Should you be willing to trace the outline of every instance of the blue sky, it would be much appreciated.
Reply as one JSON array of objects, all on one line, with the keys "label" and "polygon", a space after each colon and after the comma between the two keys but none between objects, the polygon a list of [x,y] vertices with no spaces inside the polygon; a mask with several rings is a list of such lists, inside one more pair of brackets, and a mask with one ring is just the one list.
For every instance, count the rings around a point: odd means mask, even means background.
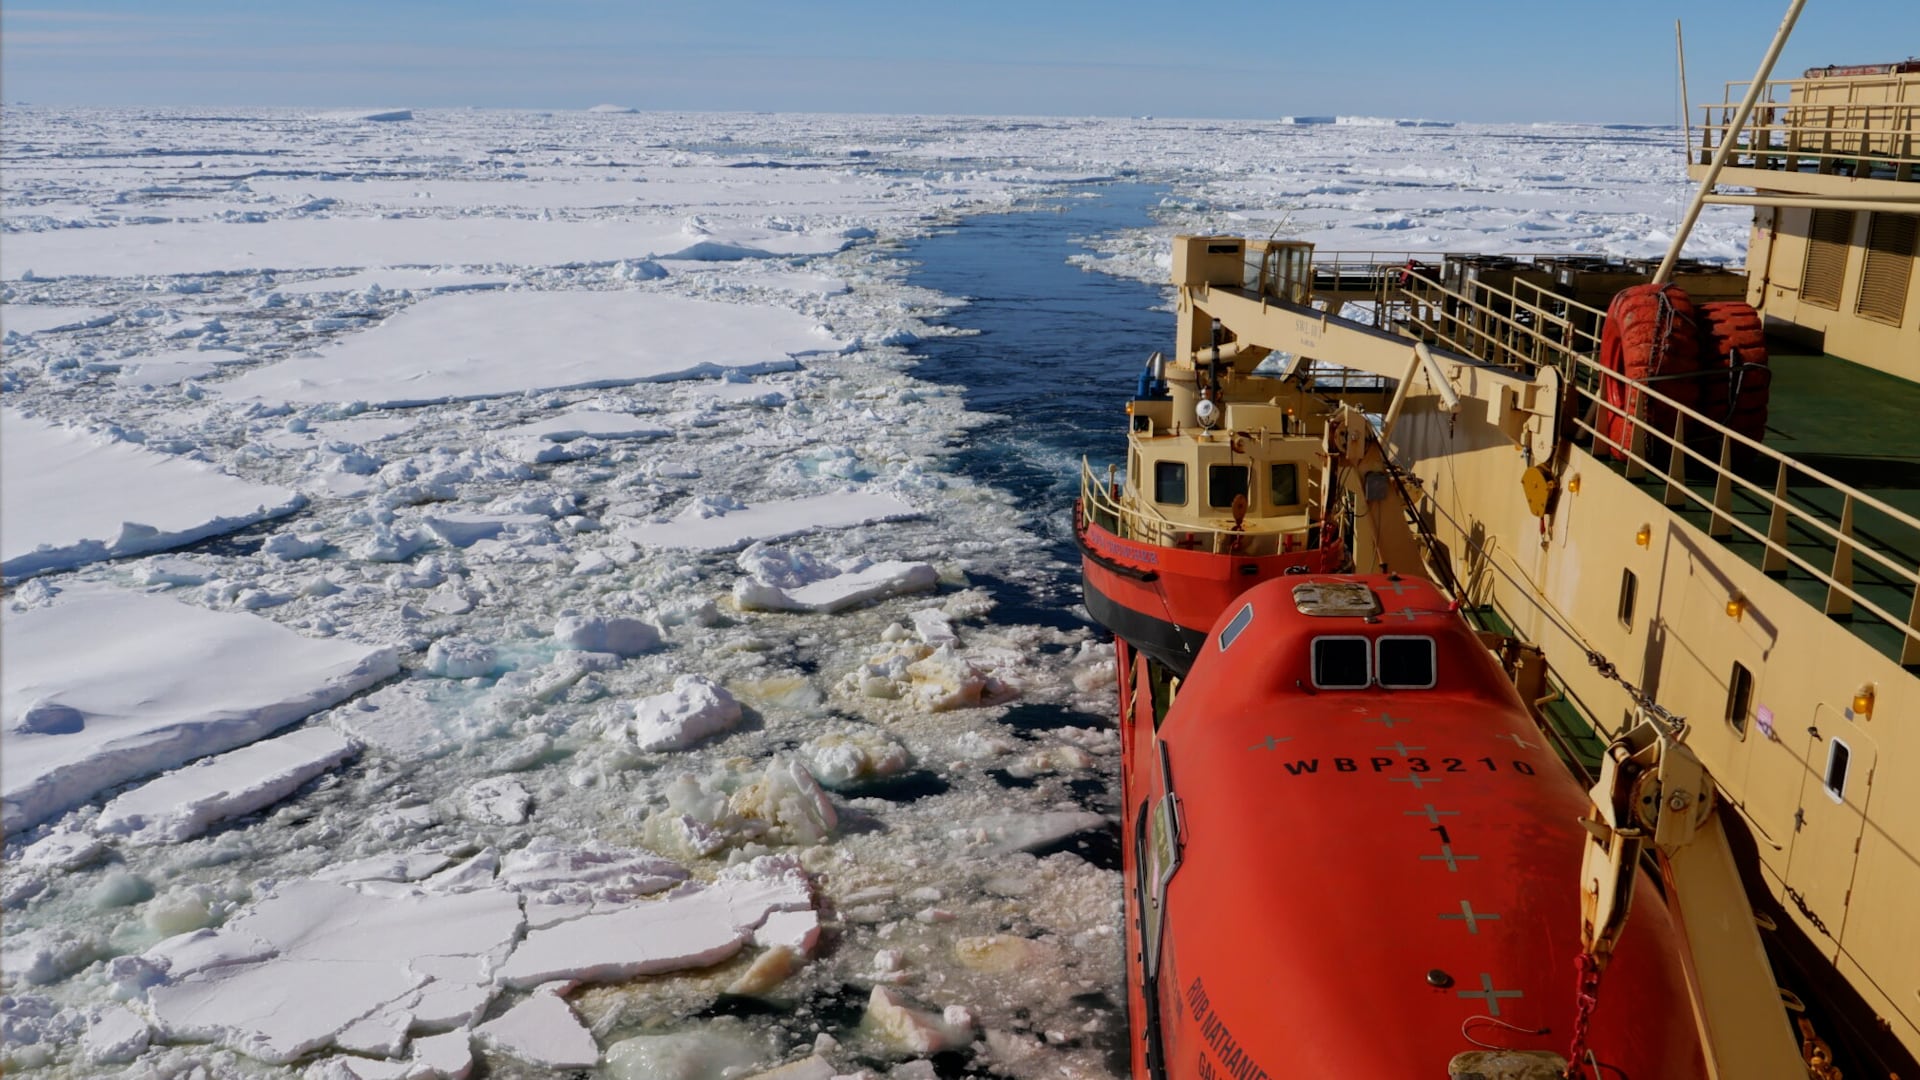
[{"label": "blue sky", "polygon": [[[0,94],[6,101],[54,104],[576,108],[610,102],[645,109],[1219,117],[1354,114],[1488,121],[1587,120],[1645,123],[1678,122],[1672,22],[1684,20],[1693,101],[1719,100],[1725,80],[1749,78],[1786,6],[1785,0],[1342,0],[1187,3],[1061,0],[890,0],[683,0],[677,3],[607,0],[340,0],[295,4],[242,0],[24,0],[0,8]],[[1818,64],[1896,60],[1920,51],[1920,0],[1811,0],[1775,77]]]}]

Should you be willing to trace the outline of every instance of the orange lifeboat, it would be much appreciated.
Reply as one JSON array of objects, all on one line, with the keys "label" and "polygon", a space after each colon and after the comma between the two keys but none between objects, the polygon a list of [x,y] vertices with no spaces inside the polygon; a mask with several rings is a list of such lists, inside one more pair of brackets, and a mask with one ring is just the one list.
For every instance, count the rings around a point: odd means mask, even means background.
[{"label": "orange lifeboat", "polygon": [[1457,1054],[1497,1050],[1533,1053],[1541,1072],[1500,1075],[1555,1075],[1573,1051],[1601,1076],[1672,1080],[1705,1076],[1673,922],[1646,876],[1594,1009],[1582,1010],[1580,876],[1587,794],[1551,751],[1500,667],[1467,624],[1429,582],[1395,577],[1307,575],[1262,582],[1222,612],[1183,681],[1119,640],[1133,1075],[1168,1080],[1340,1077],[1355,1080],[1446,1076]]}]

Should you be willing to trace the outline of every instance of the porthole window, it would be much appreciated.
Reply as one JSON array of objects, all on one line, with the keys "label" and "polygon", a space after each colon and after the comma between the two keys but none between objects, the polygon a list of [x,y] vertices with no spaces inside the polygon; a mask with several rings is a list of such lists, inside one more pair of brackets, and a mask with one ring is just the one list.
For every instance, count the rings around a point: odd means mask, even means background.
[{"label": "porthole window", "polygon": [[1154,497],[1156,502],[1164,504],[1183,505],[1187,502],[1187,475],[1185,462],[1157,461],[1154,470]]},{"label": "porthole window", "polygon": [[1737,734],[1744,738],[1751,704],[1753,682],[1751,673],[1742,664],[1735,662],[1729,677],[1725,719]]},{"label": "porthole window", "polygon": [[1377,680],[1382,687],[1393,689],[1427,689],[1433,687],[1437,680],[1434,640],[1423,636],[1382,636],[1377,643]]},{"label": "porthole window", "polygon": [[1371,684],[1370,660],[1371,656],[1370,642],[1365,636],[1330,636],[1315,638],[1312,643],[1312,683],[1318,689],[1364,689]]},{"label": "porthole window", "polygon": [[1823,781],[1826,792],[1831,799],[1837,803],[1843,803],[1851,755],[1850,748],[1844,740],[1836,737],[1830,740],[1828,757]]},{"label": "porthole window", "polygon": [[1637,595],[1637,577],[1631,569],[1623,569],[1619,596],[1618,617],[1621,624],[1631,630]]},{"label": "porthole window", "polygon": [[1248,493],[1248,467],[1244,465],[1215,465],[1208,468],[1208,505],[1213,508],[1227,508],[1232,506],[1236,498],[1245,497]]}]

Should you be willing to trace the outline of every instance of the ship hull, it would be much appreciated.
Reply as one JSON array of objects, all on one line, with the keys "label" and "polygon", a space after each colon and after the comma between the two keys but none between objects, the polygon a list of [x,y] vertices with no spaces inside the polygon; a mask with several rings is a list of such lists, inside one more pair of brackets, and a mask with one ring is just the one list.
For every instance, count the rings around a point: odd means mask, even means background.
[{"label": "ship hull", "polygon": [[1152,545],[1124,539],[1092,522],[1076,507],[1076,539],[1081,550],[1084,601],[1092,618],[1120,639],[1177,675],[1185,676],[1218,615],[1247,589],[1278,576],[1338,571],[1346,556],[1339,543],[1263,557],[1227,554]]}]

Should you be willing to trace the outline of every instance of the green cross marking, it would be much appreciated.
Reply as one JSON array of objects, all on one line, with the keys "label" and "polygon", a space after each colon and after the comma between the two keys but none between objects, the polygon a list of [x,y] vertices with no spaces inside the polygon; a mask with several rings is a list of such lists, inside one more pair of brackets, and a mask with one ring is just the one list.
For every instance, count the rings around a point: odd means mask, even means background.
[{"label": "green cross marking", "polygon": [[1265,750],[1272,751],[1281,743],[1291,741],[1293,737],[1277,737],[1269,735],[1260,742],[1247,748],[1251,750]]},{"label": "green cross marking", "polygon": [[1418,774],[1404,777],[1389,777],[1390,782],[1407,782],[1412,784],[1415,790],[1420,790],[1426,785],[1437,784],[1443,781],[1439,778],[1425,777]]},{"label": "green cross marking", "polygon": [[1486,1000],[1488,1015],[1495,1017],[1500,1015],[1499,998],[1520,998],[1524,996],[1523,991],[1516,990],[1508,991],[1494,989],[1494,984],[1490,974],[1482,973],[1480,978],[1482,989],[1477,991],[1460,990],[1457,995],[1463,998],[1479,997]]},{"label": "green cross marking", "polygon": [[1395,750],[1400,756],[1404,758],[1408,756],[1410,751],[1423,751],[1427,747],[1421,746],[1407,747],[1402,741],[1396,740],[1396,743],[1386,746],[1378,746],[1374,749],[1383,750]]},{"label": "green cross marking", "polygon": [[1476,855],[1458,855],[1452,852],[1450,844],[1442,844],[1442,855],[1422,855],[1418,857],[1423,861],[1445,861],[1450,873],[1458,873],[1458,862],[1467,861],[1477,861],[1480,857]]},{"label": "green cross marking", "polygon": [[1405,816],[1423,816],[1427,818],[1431,825],[1437,826],[1441,824],[1438,817],[1447,815],[1458,816],[1460,811],[1439,811],[1429,803],[1423,809],[1403,812]]},{"label": "green cross marking", "polygon": [[1478,935],[1477,922],[1484,920],[1500,920],[1499,914],[1477,913],[1472,910],[1470,902],[1463,900],[1460,904],[1461,914],[1443,913],[1437,916],[1441,919],[1463,919],[1470,933]]},{"label": "green cross marking", "polygon": [[1409,724],[1413,721],[1408,718],[1400,718],[1392,717],[1388,712],[1383,712],[1379,717],[1367,717],[1364,722],[1373,723],[1382,723],[1390,731],[1395,724]]}]

